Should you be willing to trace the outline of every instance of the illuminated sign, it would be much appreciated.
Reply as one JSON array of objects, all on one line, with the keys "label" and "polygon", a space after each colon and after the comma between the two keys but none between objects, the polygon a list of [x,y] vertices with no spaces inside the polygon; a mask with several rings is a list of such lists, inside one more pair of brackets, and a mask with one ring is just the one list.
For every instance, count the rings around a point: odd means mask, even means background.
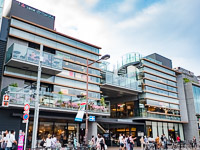
[{"label": "illuminated sign", "polygon": [[17,1],[15,2],[18,2],[18,5],[29,10],[30,11],[34,12],[38,14],[40,14],[46,17],[53,19],[55,19],[55,16],[49,14],[34,8],[25,4]]}]

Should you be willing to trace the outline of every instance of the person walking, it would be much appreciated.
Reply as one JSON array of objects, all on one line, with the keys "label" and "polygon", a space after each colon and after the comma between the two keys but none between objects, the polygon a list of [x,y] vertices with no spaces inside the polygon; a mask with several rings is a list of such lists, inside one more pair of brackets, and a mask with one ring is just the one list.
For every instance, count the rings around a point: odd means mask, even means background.
[{"label": "person walking", "polygon": [[6,133],[4,133],[1,140],[1,144],[0,147],[1,145],[1,150],[5,150],[7,144],[6,143]]},{"label": "person walking", "polygon": [[197,141],[194,135],[192,142],[193,147],[196,148],[197,148]]},{"label": "person walking", "polygon": [[101,150],[103,150],[101,149],[105,150],[105,140],[102,135],[101,137],[100,135],[100,142]]},{"label": "person walking", "polygon": [[123,137],[122,134],[119,134],[119,145],[121,150],[123,146],[124,146],[122,141]]},{"label": "person walking", "polygon": [[46,139],[46,149],[48,150],[52,149],[51,148],[52,139],[50,134],[48,134],[48,137]]},{"label": "person walking", "polygon": [[11,150],[12,148],[12,144],[10,138],[10,134],[8,130],[5,131],[6,135],[6,146],[5,150]]},{"label": "person walking", "polygon": [[94,150],[95,148],[95,139],[93,135],[92,136],[92,137],[89,143],[89,144],[91,148],[91,150]]},{"label": "person walking", "polygon": [[141,146],[141,150],[145,149],[144,148],[144,140],[143,135],[140,139]]},{"label": "person walking", "polygon": [[164,149],[168,149],[167,144],[167,136],[166,138],[165,134],[163,134],[164,147]]},{"label": "person walking", "polygon": [[158,135],[155,139],[155,149],[157,149],[155,150],[160,149],[160,139]]},{"label": "person walking", "polygon": [[130,139],[128,134],[125,140],[126,146],[126,150],[130,150]]},{"label": "person walking", "polygon": [[133,150],[134,146],[135,142],[134,144],[134,140],[136,139],[136,137],[134,138],[134,137],[130,135],[129,137],[130,139],[130,150]]}]

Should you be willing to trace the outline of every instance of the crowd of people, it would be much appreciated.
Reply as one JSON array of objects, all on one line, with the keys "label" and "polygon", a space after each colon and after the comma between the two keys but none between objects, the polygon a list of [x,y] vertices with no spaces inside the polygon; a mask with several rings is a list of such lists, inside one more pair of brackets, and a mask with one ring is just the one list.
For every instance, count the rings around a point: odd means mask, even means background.
[{"label": "crowd of people", "polygon": [[42,148],[46,148],[48,150],[49,149],[53,149],[57,150],[61,149],[62,146],[60,142],[56,137],[56,136],[53,135],[53,136],[49,134],[48,135],[46,139],[44,138],[40,141],[40,145]]},{"label": "crowd of people", "polygon": [[15,134],[14,130],[9,131],[7,130],[2,134],[1,132],[0,137],[0,150],[16,150],[17,148],[17,142],[15,138]]},{"label": "crowd of people", "polygon": [[[164,133],[163,136],[162,134],[160,138],[158,135],[155,139],[150,137],[146,137],[146,136],[140,138],[141,148],[141,149],[145,149],[146,150],[151,149],[160,150],[161,148],[164,149],[168,149],[168,147],[169,143],[172,147],[173,149],[174,147],[175,142],[178,145],[176,145],[177,147],[175,148],[179,148],[181,149],[182,142],[180,137],[178,136],[177,136],[175,141],[173,138],[169,137],[169,138],[168,140],[166,136],[165,135]],[[189,145],[193,148],[197,148],[197,141],[195,137],[195,135],[191,141],[190,141]]]},{"label": "crowd of people", "polygon": [[125,150],[133,150],[135,144],[134,140],[136,140],[136,137],[134,137],[130,135],[131,136],[127,135],[125,137],[124,133],[123,135],[121,134],[120,133],[119,138],[120,149]]}]

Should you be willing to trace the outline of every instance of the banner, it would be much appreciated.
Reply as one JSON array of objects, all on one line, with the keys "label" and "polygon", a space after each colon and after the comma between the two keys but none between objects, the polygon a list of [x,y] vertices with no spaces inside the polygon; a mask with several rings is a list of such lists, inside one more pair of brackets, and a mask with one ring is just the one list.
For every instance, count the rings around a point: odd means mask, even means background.
[{"label": "banner", "polygon": [[18,144],[18,150],[23,150],[24,138],[24,131],[23,133],[20,129],[19,133]]},{"label": "banner", "polygon": [[81,103],[77,114],[75,118],[75,121],[79,121],[82,122],[85,110],[86,103]]}]

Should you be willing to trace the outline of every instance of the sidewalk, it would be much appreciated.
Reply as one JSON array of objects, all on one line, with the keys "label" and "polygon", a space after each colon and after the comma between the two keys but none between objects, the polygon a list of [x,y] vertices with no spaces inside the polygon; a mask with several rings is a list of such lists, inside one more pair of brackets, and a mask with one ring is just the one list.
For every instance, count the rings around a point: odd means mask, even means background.
[{"label": "sidewalk", "polygon": [[[108,150],[119,150],[119,147],[108,147]],[[134,147],[134,150],[141,150],[141,147]]]}]

